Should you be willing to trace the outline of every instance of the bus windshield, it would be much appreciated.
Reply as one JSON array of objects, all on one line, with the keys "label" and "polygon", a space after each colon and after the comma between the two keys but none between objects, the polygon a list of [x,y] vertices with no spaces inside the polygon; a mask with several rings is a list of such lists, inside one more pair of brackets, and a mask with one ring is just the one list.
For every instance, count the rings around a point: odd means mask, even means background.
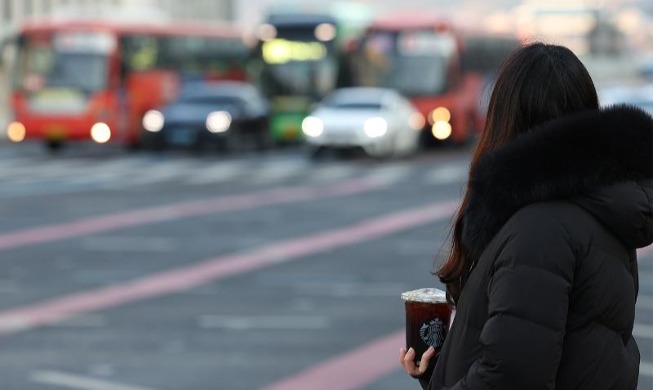
[{"label": "bus windshield", "polygon": [[[15,89],[37,92],[44,89],[59,88],[74,89],[86,93],[90,93],[106,89],[108,81],[108,58],[107,41],[103,38],[99,40],[89,39],[84,41],[77,38],[70,39],[63,35],[56,35],[49,39],[42,36],[37,38],[27,36],[19,41],[18,54],[15,72],[14,83]],[[83,36],[85,40],[88,36],[78,34],[74,37]]]},{"label": "bus windshield", "polygon": [[267,96],[304,96],[314,99],[318,99],[335,89],[338,73],[338,60],[333,41],[326,41],[318,39],[315,33],[316,25],[302,25],[300,26],[276,26],[277,36],[273,39],[260,42],[259,51],[259,59],[258,84]]},{"label": "bus windshield", "polygon": [[337,64],[335,59],[326,58],[318,61],[291,61],[281,64],[269,64],[262,69],[260,83],[263,91],[269,96],[282,96],[287,95],[312,97],[317,99],[325,95],[333,89],[336,81]]},{"label": "bus windshield", "polygon": [[391,32],[378,31],[369,34],[362,43],[359,62],[359,72],[361,84],[365,86],[394,88],[405,96],[413,97],[434,95],[442,93],[448,88],[448,66],[452,51],[450,37],[441,37],[436,32],[427,31]]}]

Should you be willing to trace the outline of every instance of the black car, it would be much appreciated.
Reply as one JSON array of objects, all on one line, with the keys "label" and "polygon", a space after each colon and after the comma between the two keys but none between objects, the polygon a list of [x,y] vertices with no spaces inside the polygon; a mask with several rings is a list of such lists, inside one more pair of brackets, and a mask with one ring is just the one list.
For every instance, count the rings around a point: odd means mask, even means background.
[{"label": "black car", "polygon": [[144,116],[142,122],[145,145],[155,148],[162,148],[168,146],[195,147],[209,145],[215,145],[223,149],[239,149],[252,147],[262,149],[271,146],[271,137],[269,131],[269,104],[256,88],[246,82],[195,82],[183,86],[178,99],[159,110],[150,110]]}]

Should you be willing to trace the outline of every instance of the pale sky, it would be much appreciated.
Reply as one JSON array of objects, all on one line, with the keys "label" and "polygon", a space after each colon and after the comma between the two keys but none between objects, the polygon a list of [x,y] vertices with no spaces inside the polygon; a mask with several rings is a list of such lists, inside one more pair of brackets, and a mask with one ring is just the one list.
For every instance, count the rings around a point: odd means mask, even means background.
[{"label": "pale sky", "polygon": [[381,10],[390,10],[399,8],[422,9],[445,14],[462,15],[486,15],[492,11],[509,10],[521,4],[528,2],[537,2],[541,4],[549,4],[559,1],[563,4],[569,4],[574,3],[590,5],[603,5],[611,7],[626,6],[634,6],[653,14],[653,0],[647,0],[399,0],[280,0],[233,0],[238,18],[238,22],[246,26],[255,25],[271,6],[285,6],[294,9],[301,9],[314,10],[332,6],[336,3],[350,3],[364,5]]}]

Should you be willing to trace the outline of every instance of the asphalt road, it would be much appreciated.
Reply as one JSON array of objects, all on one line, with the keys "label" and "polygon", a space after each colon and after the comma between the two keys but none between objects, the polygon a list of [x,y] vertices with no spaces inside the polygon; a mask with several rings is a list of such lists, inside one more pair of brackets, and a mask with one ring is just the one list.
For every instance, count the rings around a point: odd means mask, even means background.
[{"label": "asphalt road", "polygon": [[[396,359],[403,340],[403,305],[399,298],[401,291],[438,284],[432,275],[434,257],[447,235],[453,208],[462,192],[470,150],[443,149],[408,160],[377,161],[359,157],[312,162],[297,148],[261,154],[213,155],[128,153],[116,147],[74,146],[55,156],[45,153],[39,145],[4,145],[0,145],[0,248],[4,267],[0,282],[0,389],[173,390],[417,389],[419,384],[402,373]],[[653,389],[653,252],[647,251],[640,259],[642,276],[636,331],[642,353],[641,389]]]}]

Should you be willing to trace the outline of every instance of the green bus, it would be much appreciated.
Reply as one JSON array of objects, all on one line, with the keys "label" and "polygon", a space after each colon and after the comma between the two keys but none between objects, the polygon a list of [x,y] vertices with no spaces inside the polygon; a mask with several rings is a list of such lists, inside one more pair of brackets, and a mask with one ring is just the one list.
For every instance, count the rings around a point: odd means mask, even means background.
[{"label": "green bus", "polygon": [[270,127],[273,139],[278,143],[284,143],[302,140],[301,123],[310,110],[312,105],[336,88],[348,85],[347,66],[343,65],[345,61],[339,46],[339,27],[336,19],[328,15],[306,14],[272,14],[257,28],[257,42],[250,68],[250,77],[270,101],[272,112]]}]

